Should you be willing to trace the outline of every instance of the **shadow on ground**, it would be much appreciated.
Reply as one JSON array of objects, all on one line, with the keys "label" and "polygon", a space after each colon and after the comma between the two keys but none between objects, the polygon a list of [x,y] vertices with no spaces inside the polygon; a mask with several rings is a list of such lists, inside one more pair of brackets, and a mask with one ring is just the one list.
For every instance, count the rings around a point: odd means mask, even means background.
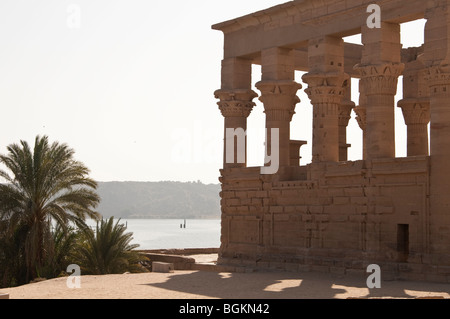
[{"label": "shadow on ground", "polygon": [[366,278],[332,275],[333,274],[307,273],[267,272],[245,273],[231,273],[195,272],[189,273],[176,274],[170,277],[167,282],[148,285],[167,290],[180,292],[212,298],[229,299],[323,299],[346,298],[414,298],[418,296],[413,292],[431,292],[430,296],[437,296],[450,293],[450,285],[413,282],[403,282],[397,281],[383,282],[382,288],[369,290],[366,285]]}]

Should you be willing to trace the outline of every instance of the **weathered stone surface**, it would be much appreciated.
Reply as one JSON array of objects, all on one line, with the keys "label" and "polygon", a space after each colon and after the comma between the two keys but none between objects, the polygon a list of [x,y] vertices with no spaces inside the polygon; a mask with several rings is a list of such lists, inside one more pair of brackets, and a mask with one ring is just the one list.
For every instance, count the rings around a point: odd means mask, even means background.
[{"label": "weathered stone surface", "polygon": [[152,265],[152,271],[156,273],[169,273],[174,272],[174,264],[170,263],[157,262],[153,262]]},{"label": "weathered stone surface", "polygon": [[[227,128],[237,128],[250,114],[256,94],[251,91],[251,64],[262,65],[262,75],[256,86],[261,92],[260,100],[264,103],[267,129],[280,129],[279,171],[271,175],[261,175],[261,169],[226,163],[221,171],[222,193],[222,242],[219,263],[297,271],[318,271],[366,276],[367,266],[374,263],[381,265],[387,277],[392,279],[448,281],[450,277],[450,164],[450,107],[450,60],[450,1],[410,1],[407,6],[402,0],[379,1],[383,17],[380,29],[367,27],[367,1],[293,1],[253,14],[216,25],[215,29],[223,31],[225,36],[224,59],[222,65],[222,88],[216,93]],[[290,134],[292,118],[299,100],[297,93],[303,87],[294,81],[295,70],[304,71],[305,90],[313,106],[313,141],[313,163],[299,167],[301,141],[292,141]],[[408,157],[395,159],[395,99],[399,76],[403,76],[403,99],[397,104],[402,110],[408,130]],[[400,23],[427,18],[424,46],[417,48],[403,48],[400,39]],[[363,160],[354,162],[347,161],[347,129],[353,109],[363,134]],[[351,100],[350,84],[352,77],[360,78],[358,106]],[[358,29],[362,34],[363,46],[345,43],[340,37],[355,34]],[[273,151],[269,137],[266,144]],[[432,126],[428,137],[428,123]]]}]

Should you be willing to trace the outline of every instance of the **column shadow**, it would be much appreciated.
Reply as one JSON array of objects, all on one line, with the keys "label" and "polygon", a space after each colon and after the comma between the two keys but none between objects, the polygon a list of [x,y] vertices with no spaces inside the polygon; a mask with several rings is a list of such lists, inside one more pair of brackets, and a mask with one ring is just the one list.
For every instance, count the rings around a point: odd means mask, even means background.
[{"label": "column shadow", "polygon": [[153,287],[180,292],[193,295],[193,298],[245,299],[338,299],[355,298],[359,299],[374,298],[389,298],[412,299],[417,298],[412,294],[407,293],[407,291],[428,292],[432,286],[432,296],[442,293],[450,294],[450,285],[400,281],[382,282],[382,289],[368,289],[366,285],[366,278],[358,276],[341,276],[325,273],[299,273],[277,272],[233,273],[198,272],[192,272],[172,275],[165,283],[145,284]]},{"label": "column shadow", "polygon": [[333,299],[337,295],[345,293],[346,289],[332,288],[337,279],[327,274],[272,272],[240,273],[193,272],[191,273],[177,274],[169,278],[167,282],[154,284],[147,284],[153,287],[185,293],[207,298],[232,299]]}]

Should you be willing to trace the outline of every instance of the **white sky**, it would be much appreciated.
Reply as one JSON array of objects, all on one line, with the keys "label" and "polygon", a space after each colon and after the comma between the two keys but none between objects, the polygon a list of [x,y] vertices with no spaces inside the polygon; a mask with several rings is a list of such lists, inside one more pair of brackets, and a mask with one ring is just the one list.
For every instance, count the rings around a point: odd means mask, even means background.
[{"label": "white sky", "polygon": [[[222,160],[223,121],[212,92],[220,87],[220,68],[223,49],[223,36],[220,32],[211,30],[211,25],[285,2],[272,0],[219,0],[163,1],[137,0],[0,0],[0,106],[1,110],[0,141],[0,152],[5,154],[7,145],[23,139],[32,143],[36,135],[48,135],[51,139],[66,143],[76,151],[76,157],[91,169],[92,177],[100,181],[158,181],[163,180],[186,181],[200,180],[206,183],[217,183]],[[264,113],[260,102],[249,119],[249,165],[261,165],[263,160]],[[312,131],[311,106],[302,89],[300,96],[302,103],[298,105],[292,126],[292,139],[311,140]],[[405,26],[402,38],[405,47],[422,45],[423,41],[423,21]],[[360,159],[362,134],[354,119],[349,126],[350,159]],[[406,131],[400,109],[397,115],[397,156],[406,156]],[[80,28],[69,28],[68,21],[72,14],[70,4],[75,4],[81,11]],[[311,160],[311,141],[302,154],[306,163]],[[254,67],[254,83],[260,79],[260,68]],[[357,85],[354,89],[354,101],[357,102]]]}]

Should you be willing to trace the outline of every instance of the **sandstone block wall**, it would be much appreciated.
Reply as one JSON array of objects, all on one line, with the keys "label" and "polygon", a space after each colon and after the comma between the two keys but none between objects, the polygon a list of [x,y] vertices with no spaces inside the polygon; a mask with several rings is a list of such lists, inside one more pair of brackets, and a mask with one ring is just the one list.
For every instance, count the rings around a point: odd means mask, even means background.
[{"label": "sandstone block wall", "polygon": [[[439,277],[445,281],[450,274],[444,266],[450,265],[436,263],[436,257],[429,253],[430,242],[428,221],[429,215],[429,156],[401,159],[383,159],[368,161],[312,164],[306,167],[290,168],[290,172],[283,175],[265,176],[259,175],[259,169],[249,168],[222,170],[222,244],[219,263],[246,265],[250,267],[277,268],[292,270],[316,270],[343,273],[355,271],[363,273],[368,265],[375,263],[385,265],[386,275],[401,278],[422,279]],[[291,176],[303,176],[303,179],[293,180]],[[426,264],[431,269],[422,274]],[[433,271],[433,267],[441,267],[439,271]]]}]

